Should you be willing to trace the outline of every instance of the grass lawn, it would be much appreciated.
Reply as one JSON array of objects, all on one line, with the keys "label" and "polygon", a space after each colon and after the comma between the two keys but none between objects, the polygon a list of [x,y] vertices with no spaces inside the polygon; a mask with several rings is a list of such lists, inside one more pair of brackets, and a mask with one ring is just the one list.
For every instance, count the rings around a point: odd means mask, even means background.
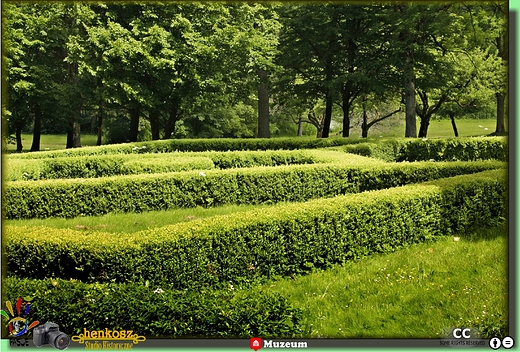
[{"label": "grass lawn", "polygon": [[2,224],[17,226],[43,226],[53,228],[65,228],[77,230],[94,231],[99,231],[113,233],[132,233],[140,231],[164,226],[177,223],[201,219],[213,216],[222,215],[246,211],[259,208],[268,207],[269,205],[229,205],[220,207],[204,208],[200,207],[183,209],[177,209],[139,213],[112,213],[100,216],[86,216],[69,219],[61,218],[32,219],[22,220],[4,220]]},{"label": "grass lawn", "polygon": [[481,230],[475,233],[462,235],[459,241],[454,241],[454,237],[444,237],[435,242],[413,245],[390,254],[369,256],[355,262],[305,276],[275,281],[262,288],[290,297],[293,304],[305,310],[305,328],[309,337],[362,338],[443,338],[445,329],[457,327],[478,327],[485,334],[506,336],[508,288],[507,228],[502,226],[497,228]]},{"label": "grass lawn", "polygon": [[[460,137],[487,135],[495,131],[496,119],[482,119],[478,120],[468,119],[461,119],[456,121],[457,126]],[[369,137],[385,137],[389,138],[398,137],[404,137],[404,129],[405,127],[403,119],[390,119],[375,125],[369,130]],[[454,137],[451,121],[447,120],[432,120],[427,134],[429,138]],[[42,135],[41,140],[40,151],[49,150],[64,149],[66,145],[66,135]],[[81,141],[82,146],[96,146],[97,135],[82,134]],[[22,144],[25,152],[30,149],[32,142],[32,134],[22,134]],[[361,138],[361,127],[356,127],[351,130],[351,138]],[[17,145],[9,144],[8,149],[9,153],[15,151]],[[338,133],[331,133],[331,136],[336,136]],[[417,123],[417,131],[419,127],[419,123]]]},{"label": "grass lawn", "polygon": [[[496,119],[458,119],[456,123],[458,131],[460,137],[479,136],[485,136],[495,131],[496,123]],[[373,126],[369,129],[368,137],[374,137],[397,138],[404,137],[405,129],[405,123],[403,119],[394,118],[380,123]],[[439,138],[454,137],[454,133],[450,120],[431,120],[428,132],[428,138]],[[356,138],[360,138],[361,134],[361,127],[353,127],[350,132],[350,136]],[[417,133],[419,130],[419,120],[417,123]]]},{"label": "grass lawn", "polygon": [[[65,149],[66,145],[67,135],[53,135],[41,135],[41,139],[40,148],[41,151],[50,150]],[[81,136],[81,146],[95,146],[97,141],[97,135],[83,134]],[[22,145],[24,151],[29,151],[31,147],[33,138],[32,134],[22,134]],[[16,144],[8,144],[7,150],[12,152],[16,150]]]}]

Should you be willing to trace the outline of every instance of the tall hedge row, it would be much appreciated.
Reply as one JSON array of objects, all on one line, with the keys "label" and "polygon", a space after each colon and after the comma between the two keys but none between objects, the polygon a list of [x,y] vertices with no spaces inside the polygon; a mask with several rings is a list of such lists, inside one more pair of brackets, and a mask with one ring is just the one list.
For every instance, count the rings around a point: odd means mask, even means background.
[{"label": "tall hedge row", "polygon": [[77,156],[88,156],[108,154],[132,154],[155,153],[166,153],[178,151],[185,152],[215,151],[264,150],[284,150],[307,149],[330,147],[362,142],[363,140],[342,138],[312,138],[304,137],[300,138],[288,137],[286,138],[275,138],[267,139],[263,138],[241,139],[224,138],[220,139],[178,139],[120,144],[101,146],[38,152],[11,155],[12,158],[32,159],[43,158],[53,158]]},{"label": "tall hedge row", "polygon": [[437,236],[457,233],[462,235],[476,228],[495,224],[505,215],[506,170],[492,170],[472,175],[466,175],[419,184],[299,203],[285,204],[257,210],[173,225],[123,236],[97,232],[81,232],[65,229],[53,229],[41,227],[6,227],[3,240],[8,266],[8,275],[26,278],[54,277],[94,282],[150,282],[153,286],[172,285],[177,289],[195,289],[203,287],[226,287],[230,284],[239,285],[278,275],[284,276],[309,272],[313,267],[326,268],[333,264],[377,252],[385,252],[404,245],[422,241]]},{"label": "tall hedge row", "polygon": [[370,166],[354,166],[346,164],[301,165],[259,168],[220,170],[211,170],[202,175],[197,172],[187,172],[159,174],[119,176],[94,179],[77,179],[5,182],[4,187],[4,211],[7,219],[18,219],[60,217],[73,217],[85,215],[99,215],[111,212],[138,212],[183,207],[208,206],[227,204],[259,204],[294,201],[300,201],[368,190],[380,189],[462,174],[478,172],[503,166],[500,162],[484,161],[480,162],[389,164]]},{"label": "tall hedge row", "polygon": [[8,278],[3,283],[6,290],[6,299],[15,302],[20,297],[29,299],[31,303],[31,320],[37,320],[43,323],[51,321],[59,325],[61,331],[71,336],[83,333],[83,329],[93,330],[132,330],[140,336],[160,338],[247,338],[256,336],[283,338],[301,334],[302,311],[294,307],[282,296],[259,291],[236,292],[230,289],[218,291],[206,290],[199,292],[179,291],[153,286],[146,287],[142,284],[89,284],[60,280],[35,280]]},{"label": "tall hedge row", "polygon": [[387,161],[395,161],[399,162],[406,161],[423,161],[427,160],[444,161],[465,161],[488,160],[493,159],[503,161],[508,161],[508,147],[507,140],[503,137],[486,137],[484,138],[463,138],[441,139],[399,139],[385,140],[378,143],[361,143],[353,145],[347,145],[341,148],[347,152],[381,159]]}]

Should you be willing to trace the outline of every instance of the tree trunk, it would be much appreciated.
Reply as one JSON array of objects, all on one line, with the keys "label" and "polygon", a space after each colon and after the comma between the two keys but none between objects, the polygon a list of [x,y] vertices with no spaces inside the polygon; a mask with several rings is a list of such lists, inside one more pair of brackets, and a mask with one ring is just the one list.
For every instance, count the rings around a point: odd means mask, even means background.
[{"label": "tree trunk", "polygon": [[297,136],[303,136],[303,120],[301,116],[298,121],[298,132]]},{"label": "tree trunk", "polygon": [[366,116],[362,117],[364,118],[363,122],[361,128],[362,126],[362,138],[367,138],[368,136],[368,129],[365,118],[366,118]]},{"label": "tree trunk", "polygon": [[22,130],[21,126],[17,126],[16,129],[15,134],[16,136],[17,152],[21,153],[23,149],[22,140],[21,134]]},{"label": "tree trunk", "polygon": [[96,145],[99,146],[102,144],[102,136],[103,116],[103,106],[101,103],[98,111],[97,122],[97,140]]},{"label": "tree trunk", "polygon": [[342,106],[343,114],[343,127],[342,136],[345,137],[349,137],[350,125],[350,101],[349,103],[350,97],[350,93],[344,93],[342,98],[343,98]]},{"label": "tree trunk", "polygon": [[430,120],[431,118],[431,114],[426,114],[425,116],[421,116],[420,128],[419,133],[419,138],[426,138],[427,136],[428,129]]},{"label": "tree trunk", "polygon": [[268,85],[268,79],[267,72],[262,69],[258,69],[257,74],[260,80],[258,88],[258,138],[270,138],[269,119],[269,108]]},{"label": "tree trunk", "polygon": [[167,139],[172,138],[175,132],[175,126],[177,121],[179,117],[179,113],[178,108],[179,104],[175,101],[172,103],[171,110],[170,108],[168,119],[165,126],[165,132],[164,139]]},{"label": "tree trunk", "polygon": [[80,136],[80,124],[76,121],[70,121],[68,130],[67,135],[67,143],[66,147],[67,149],[81,147]]},{"label": "tree trunk", "polygon": [[405,53],[404,81],[406,115],[406,126],[405,137],[417,137],[416,124],[416,112],[415,89],[414,57],[413,53],[413,49],[408,49]]},{"label": "tree trunk", "polygon": [[497,108],[496,125],[496,129],[494,133],[496,135],[504,135],[506,131],[505,130],[504,118],[505,106],[505,96],[503,93],[499,92],[500,93],[496,93],[497,103]]},{"label": "tree trunk", "polygon": [[38,151],[40,150],[41,128],[41,116],[42,114],[40,105],[37,102],[34,107],[34,121],[33,138],[32,145],[30,151]]},{"label": "tree trunk", "polygon": [[73,139],[72,124],[73,123],[69,122],[69,127],[68,125],[67,133],[66,148],[68,149],[73,148]]},{"label": "tree trunk", "polygon": [[327,138],[329,137],[331,121],[332,114],[333,100],[332,92],[328,90],[326,98],[326,106],[325,115],[322,132],[320,137],[323,138]]},{"label": "tree trunk", "polygon": [[75,121],[74,120],[73,127],[73,148],[76,148],[81,147],[81,143],[80,139],[81,135],[81,126],[79,122]]},{"label": "tree trunk", "polygon": [[[507,92],[507,87],[505,82],[503,91],[499,91],[495,93],[497,100],[497,114],[496,129],[494,133],[496,135],[502,135],[506,134],[504,121],[505,107],[505,99]],[[509,46],[508,44],[509,40],[508,31],[503,31],[501,35],[495,38],[498,50],[498,54],[503,60],[505,65],[507,65],[509,60]],[[500,13],[507,15],[508,11],[507,6],[507,2],[504,6],[503,4],[500,9]],[[509,26],[514,28],[516,24],[515,21],[510,21]]]},{"label": "tree trunk", "polygon": [[[71,103],[71,108],[67,112],[69,115],[69,127],[67,137],[67,144],[66,148],[74,148],[81,147],[80,136],[80,125],[77,120],[81,114],[81,109],[80,96],[78,92],[74,89],[70,92],[72,93],[68,98],[73,101]],[[78,63],[73,62],[69,64],[68,68],[69,68],[68,84],[72,87],[74,87],[77,85],[78,69]]]},{"label": "tree trunk", "polygon": [[454,133],[455,137],[458,137],[458,131],[454,117],[454,114],[452,113],[449,114],[451,121],[452,126]]},{"label": "tree trunk", "polygon": [[363,97],[363,104],[362,102],[363,110],[363,115],[362,130],[362,138],[367,138],[368,136],[368,128],[369,130],[368,123],[368,119],[367,114],[365,101],[366,101],[365,97]]},{"label": "tree trunk", "polygon": [[151,128],[152,136],[152,140],[159,140],[160,138],[160,134],[159,115],[159,111],[155,109],[154,109],[149,113]]},{"label": "tree trunk", "polygon": [[139,121],[140,115],[140,111],[139,107],[132,107],[130,110],[130,120],[129,141],[132,142],[137,142],[138,137]]}]

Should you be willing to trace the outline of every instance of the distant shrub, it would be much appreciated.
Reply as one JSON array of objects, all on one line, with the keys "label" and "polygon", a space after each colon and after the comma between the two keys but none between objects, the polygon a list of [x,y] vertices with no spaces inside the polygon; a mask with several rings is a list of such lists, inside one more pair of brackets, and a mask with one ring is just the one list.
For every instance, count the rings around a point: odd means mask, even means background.
[{"label": "distant shrub", "polygon": [[416,139],[401,139],[385,140],[378,143],[363,143],[352,145],[346,145],[343,149],[348,152],[366,156],[378,158],[387,161],[395,161],[399,162],[408,161],[425,161],[429,160],[442,161],[462,161],[493,160],[507,161],[508,157],[508,149],[507,140],[502,137],[485,137],[480,138],[429,139],[428,140]]}]

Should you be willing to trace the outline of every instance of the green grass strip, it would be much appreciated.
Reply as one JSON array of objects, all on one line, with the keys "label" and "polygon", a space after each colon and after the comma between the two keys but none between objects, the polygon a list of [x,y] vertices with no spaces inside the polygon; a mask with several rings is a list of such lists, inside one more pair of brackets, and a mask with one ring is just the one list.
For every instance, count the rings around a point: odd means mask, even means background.
[{"label": "green grass strip", "polygon": [[339,151],[323,149],[315,150],[309,149],[307,150],[249,151],[208,152],[178,152],[154,154],[126,154],[53,158],[37,159],[22,159],[8,158],[5,164],[4,181],[77,178],[90,178],[123,175],[129,175],[200,170],[239,168],[262,166],[273,166],[338,162],[361,165],[379,165],[382,161],[353,154],[347,154]]}]

